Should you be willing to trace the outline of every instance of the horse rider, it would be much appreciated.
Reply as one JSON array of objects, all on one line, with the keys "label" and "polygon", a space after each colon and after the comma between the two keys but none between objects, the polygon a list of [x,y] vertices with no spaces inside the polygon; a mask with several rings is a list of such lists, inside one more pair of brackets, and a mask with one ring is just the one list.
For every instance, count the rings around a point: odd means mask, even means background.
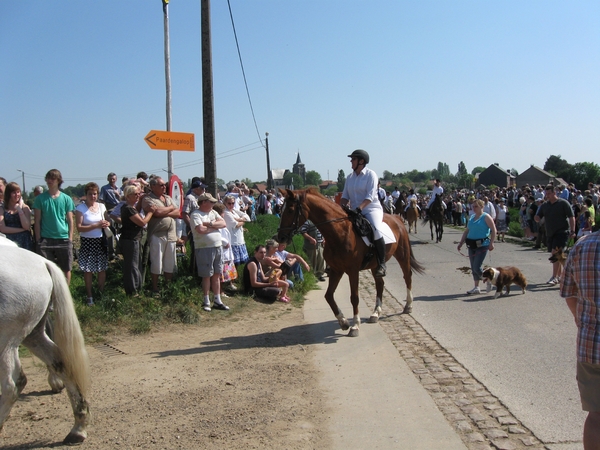
[{"label": "horse rider", "polygon": [[350,154],[351,161],[352,173],[347,177],[342,195],[341,206],[346,207],[349,203],[357,212],[362,213],[372,226],[374,235],[374,245],[378,262],[378,266],[375,272],[375,277],[384,277],[386,274],[385,255],[386,252],[384,239],[379,229],[383,221],[383,216],[384,212],[378,197],[378,187],[379,179],[376,173],[365,166],[369,163],[369,155],[365,150],[357,149]]},{"label": "horse rider", "polygon": [[[406,212],[409,208],[413,199],[416,201],[414,202],[418,202],[418,198],[416,194],[415,195],[414,190],[412,187],[409,191],[409,194],[406,201],[407,202],[406,206],[404,210]],[[417,206],[419,209],[420,211],[420,208],[417,204]]]},{"label": "horse rider", "polygon": [[434,184],[431,195],[426,208],[426,213],[428,217],[431,204],[433,203],[436,197],[436,195],[439,195],[444,211],[447,207],[445,203],[442,198],[443,198],[443,194],[444,190],[439,179],[436,178],[434,181]]}]

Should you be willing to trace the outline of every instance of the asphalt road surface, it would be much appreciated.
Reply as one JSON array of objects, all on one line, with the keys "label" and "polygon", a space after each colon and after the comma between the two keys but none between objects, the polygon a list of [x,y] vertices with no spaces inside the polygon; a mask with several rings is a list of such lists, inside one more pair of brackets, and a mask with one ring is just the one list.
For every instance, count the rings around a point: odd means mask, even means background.
[{"label": "asphalt road surface", "polygon": [[[489,253],[484,264],[495,267],[511,265],[519,267],[527,278],[529,285],[526,293],[522,296],[520,288],[513,286],[510,296],[494,299],[495,290],[488,294],[469,296],[465,292],[473,287],[472,276],[463,269],[469,268],[469,260],[455,249],[463,230],[445,227],[442,243],[437,244],[430,240],[429,228],[418,227],[418,235],[410,235],[415,257],[426,267],[426,276],[413,275],[413,317],[445,348],[497,397],[503,402],[516,417],[550,448],[570,448],[581,441],[583,423],[586,414],[582,412],[575,377],[576,353],[576,326],[564,300],[558,295],[558,287],[545,284],[552,274],[547,253],[516,243],[497,243],[494,251]],[[397,299],[404,300],[406,290],[399,266],[395,260],[389,262],[385,286]]]}]

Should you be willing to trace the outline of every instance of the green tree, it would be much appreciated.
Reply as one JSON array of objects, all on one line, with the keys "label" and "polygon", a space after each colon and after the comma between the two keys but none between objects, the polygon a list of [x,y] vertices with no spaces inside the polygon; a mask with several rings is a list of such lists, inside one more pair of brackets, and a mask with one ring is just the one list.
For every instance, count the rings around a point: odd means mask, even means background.
[{"label": "green tree", "polygon": [[322,183],[322,179],[320,175],[317,171],[312,170],[306,172],[306,181],[305,185],[308,186],[317,186],[317,187]]},{"label": "green tree", "polygon": [[294,189],[300,189],[304,187],[304,182],[302,178],[297,174],[293,174],[295,173],[288,172],[283,178],[283,184],[287,186],[293,185]]},{"label": "green tree", "polygon": [[392,180],[394,176],[392,172],[385,170],[383,172],[383,177],[382,179],[387,181],[388,180]]},{"label": "green tree", "polygon": [[565,159],[562,159],[560,155],[556,156],[552,154],[546,161],[543,168],[544,170],[552,173],[561,178],[568,178],[572,167]]},{"label": "green tree", "polygon": [[343,192],[344,187],[345,185],[346,177],[344,171],[340,169],[338,172],[337,181],[337,188],[338,192]]},{"label": "green tree", "polygon": [[471,172],[472,175],[477,175],[475,174],[480,173],[487,169],[485,168],[487,167],[480,166],[476,166]]},{"label": "green tree", "polygon": [[597,183],[600,178],[600,166],[592,162],[582,162],[574,164],[569,172],[568,179],[569,182],[573,182],[578,189],[583,190],[587,189],[589,182]]},{"label": "green tree", "polygon": [[338,191],[337,186],[333,185],[332,185],[323,191],[323,195],[327,196],[334,197]]},{"label": "green tree", "polygon": [[450,174],[450,170],[448,164],[442,162],[438,162],[437,169],[437,178],[444,181],[447,180],[447,179]]},{"label": "green tree", "polygon": [[468,174],[468,172],[466,168],[466,166],[462,160],[458,165],[458,171],[456,175],[459,179],[463,176]]},{"label": "green tree", "polygon": [[75,186],[70,186],[63,189],[62,190],[63,192],[71,197],[80,198],[78,197],[82,197],[86,194],[84,192],[85,184],[79,184]]}]

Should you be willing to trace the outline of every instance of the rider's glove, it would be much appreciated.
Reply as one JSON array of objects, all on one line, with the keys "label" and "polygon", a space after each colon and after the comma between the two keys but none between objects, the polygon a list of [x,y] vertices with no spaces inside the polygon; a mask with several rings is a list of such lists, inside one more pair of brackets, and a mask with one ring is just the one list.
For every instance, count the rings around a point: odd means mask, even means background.
[{"label": "rider's glove", "polygon": [[361,208],[359,207],[358,206],[355,210],[356,213],[359,214],[362,212]]}]

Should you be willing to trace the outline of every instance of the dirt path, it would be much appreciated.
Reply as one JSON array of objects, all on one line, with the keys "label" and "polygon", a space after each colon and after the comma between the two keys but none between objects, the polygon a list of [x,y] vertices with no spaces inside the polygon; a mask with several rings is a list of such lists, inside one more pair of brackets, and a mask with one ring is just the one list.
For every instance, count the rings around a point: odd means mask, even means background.
[{"label": "dirt path", "polygon": [[[203,325],[180,327],[176,326],[144,336],[111,336],[108,340],[111,346],[89,347],[93,378],[91,404],[93,419],[84,447],[98,449],[156,448],[161,449],[241,449],[266,448],[309,449],[329,447],[327,429],[328,414],[319,386],[310,346],[297,343],[311,341],[303,334],[302,309],[280,304],[268,305],[257,304],[248,319],[242,322],[240,315],[209,326]],[[46,382],[46,370],[36,358],[24,357],[23,363],[29,382],[19,400],[15,405],[0,437],[0,447],[7,449],[57,448],[72,425],[72,416],[66,393],[52,395]]]}]

